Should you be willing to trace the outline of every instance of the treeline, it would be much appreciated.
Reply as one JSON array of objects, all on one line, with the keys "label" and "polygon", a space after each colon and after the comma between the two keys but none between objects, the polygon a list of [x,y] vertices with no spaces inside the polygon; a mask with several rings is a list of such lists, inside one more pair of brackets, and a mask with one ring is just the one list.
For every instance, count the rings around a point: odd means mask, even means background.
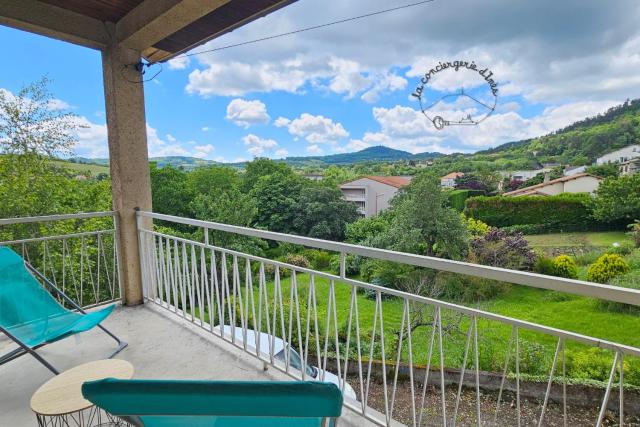
[{"label": "treeline", "polygon": [[171,167],[160,168],[151,165],[151,177],[154,212],[229,224],[267,229],[271,231],[302,235],[317,238],[339,241],[344,239],[347,224],[359,218],[355,204],[343,200],[342,195],[336,184],[342,177],[316,182],[303,177],[286,164],[265,159],[257,159],[247,164],[244,172],[225,166],[200,167],[189,172]]}]

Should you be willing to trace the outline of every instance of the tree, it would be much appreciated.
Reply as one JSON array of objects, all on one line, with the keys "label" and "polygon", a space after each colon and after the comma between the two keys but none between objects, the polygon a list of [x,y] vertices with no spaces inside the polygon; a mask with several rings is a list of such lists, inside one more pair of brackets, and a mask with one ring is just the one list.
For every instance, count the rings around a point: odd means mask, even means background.
[{"label": "tree", "polygon": [[54,98],[48,90],[49,80],[44,76],[42,79],[29,85],[22,87],[15,96],[4,90],[0,90],[0,149],[4,154],[16,155],[55,156],[59,155],[70,154],[73,146],[77,141],[76,131],[79,126],[74,115],[53,107]]},{"label": "tree", "polygon": [[217,193],[226,192],[239,187],[240,183],[240,179],[237,171],[231,167],[221,166],[203,166],[195,169],[186,174],[189,190],[194,194],[201,194],[212,195]]},{"label": "tree", "polygon": [[331,188],[316,184],[312,184],[302,192],[298,201],[298,206],[293,224],[293,229],[296,233],[316,238],[338,241],[344,240],[347,223],[348,224],[356,220],[359,216],[356,205],[343,199],[341,191],[337,188]]},{"label": "tree", "polygon": [[286,172],[291,170],[287,164],[282,162],[278,162],[265,158],[257,158],[254,160],[247,163],[240,188],[242,192],[248,193],[253,189],[261,178],[279,172]]},{"label": "tree", "polygon": [[456,259],[463,259],[468,249],[468,240],[466,228],[458,212],[448,206],[448,199],[442,191],[437,177],[428,173],[424,173],[415,177],[411,183],[397,194],[391,202],[394,215],[388,230],[380,235],[379,242],[383,247],[406,252]]},{"label": "tree", "polygon": [[189,204],[194,196],[188,184],[187,173],[182,170],[173,167],[169,165],[159,169],[153,162],[150,167],[151,185],[153,200],[153,208],[154,212],[170,215],[188,217],[190,213]]},{"label": "tree", "polygon": [[592,215],[598,220],[610,222],[617,220],[627,220],[629,223],[636,219],[640,218],[640,174],[634,174],[632,175],[627,175],[616,178],[610,177],[601,182],[596,192],[596,197],[591,200]]},{"label": "tree", "polygon": [[605,178],[610,177],[619,177],[619,166],[614,163],[605,163],[607,164],[597,165],[591,166],[585,169],[585,172],[598,176]]},{"label": "tree", "polygon": [[287,233],[295,232],[294,222],[298,216],[297,212],[299,208],[299,199],[304,188],[312,182],[295,174],[289,167],[283,170],[279,170],[272,174],[261,176],[257,181],[250,193],[256,202],[257,212],[255,219],[256,225],[272,231]]}]

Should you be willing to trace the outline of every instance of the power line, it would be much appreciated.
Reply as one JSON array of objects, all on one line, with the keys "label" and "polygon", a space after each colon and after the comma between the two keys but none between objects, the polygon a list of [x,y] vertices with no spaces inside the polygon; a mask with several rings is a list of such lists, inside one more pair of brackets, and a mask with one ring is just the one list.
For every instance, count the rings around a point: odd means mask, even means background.
[{"label": "power line", "polygon": [[424,0],[417,2],[403,5],[387,9],[377,11],[357,16],[347,18],[313,26],[299,29],[283,33],[238,43],[232,44],[197,52],[182,54],[173,59],[183,57],[188,57],[215,52],[232,48],[274,39],[295,34],[309,31],[349,22],[387,13],[409,8],[433,2],[436,0]]}]

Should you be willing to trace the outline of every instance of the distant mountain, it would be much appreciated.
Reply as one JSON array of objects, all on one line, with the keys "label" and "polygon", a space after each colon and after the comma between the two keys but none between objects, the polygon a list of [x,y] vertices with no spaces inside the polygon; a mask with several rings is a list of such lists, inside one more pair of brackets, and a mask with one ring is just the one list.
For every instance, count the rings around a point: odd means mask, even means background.
[{"label": "distant mountain", "polygon": [[369,162],[389,162],[407,160],[418,160],[443,156],[443,154],[435,152],[431,153],[427,152],[418,154],[413,154],[405,151],[393,149],[385,146],[374,146],[356,152],[319,156],[295,157],[287,157],[284,161],[290,165],[299,166],[344,165]]},{"label": "distant mountain", "polygon": [[[442,153],[432,152],[419,153],[415,155],[405,151],[398,150],[383,146],[375,146],[351,153],[345,153],[322,156],[294,157],[290,157],[280,160],[292,166],[315,166],[344,165],[369,162],[389,162],[407,160],[420,160],[439,157],[444,155]],[[154,157],[150,158],[150,162],[155,162],[160,168],[169,165],[178,168],[182,168],[188,170],[201,166],[217,165],[221,163],[210,160],[184,156],[167,156],[165,157]],[[93,159],[81,157],[75,157],[69,160],[75,163],[103,165],[108,165],[108,159]],[[227,165],[235,167],[244,167],[246,162],[232,163]]]}]

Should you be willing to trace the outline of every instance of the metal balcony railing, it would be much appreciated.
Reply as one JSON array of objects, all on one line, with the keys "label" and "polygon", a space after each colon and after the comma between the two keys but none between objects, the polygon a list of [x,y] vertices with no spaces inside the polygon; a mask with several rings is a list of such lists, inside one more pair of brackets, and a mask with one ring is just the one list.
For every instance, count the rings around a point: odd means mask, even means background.
[{"label": "metal balcony railing", "polygon": [[[572,416],[579,403],[590,398],[592,411],[581,414],[598,427],[608,417],[623,426],[626,411],[639,415],[640,399],[635,382],[627,378],[630,360],[637,362],[640,348],[496,314],[488,311],[382,287],[347,276],[348,257],[358,256],[440,271],[640,306],[640,291],[473,264],[152,213],[138,212],[144,299],[185,318],[294,378],[328,380],[333,374],[346,395],[345,406],[382,427],[399,421],[409,425],[543,425],[554,415],[554,424],[577,425]],[[230,241],[220,236],[232,236],[237,239],[262,239],[339,253],[340,274],[319,271],[234,250],[219,243]],[[590,390],[576,386],[567,369],[567,350],[594,348],[607,364],[606,373],[592,379]],[[149,219],[172,224],[202,235],[202,241],[190,240],[158,227],[149,227]],[[278,341],[292,349],[279,358]]]},{"label": "metal balcony railing", "polygon": [[121,300],[121,287],[118,266],[117,225],[117,217],[115,212],[86,213],[0,219],[0,245],[12,248],[45,277],[83,308],[87,308]]}]

